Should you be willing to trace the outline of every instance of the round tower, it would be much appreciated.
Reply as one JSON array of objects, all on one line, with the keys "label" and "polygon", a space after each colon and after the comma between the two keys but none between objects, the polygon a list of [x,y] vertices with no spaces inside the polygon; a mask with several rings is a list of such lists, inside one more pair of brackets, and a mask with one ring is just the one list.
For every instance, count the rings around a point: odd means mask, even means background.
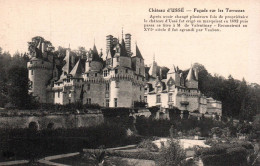
[{"label": "round tower", "polygon": [[132,105],[132,91],[133,93],[132,86],[132,82],[126,79],[125,79],[113,78],[115,79],[111,79],[110,86],[110,107],[131,107]]},{"label": "round tower", "polygon": [[27,66],[28,70],[28,75],[30,83],[30,88],[29,92],[31,92],[33,96],[35,96],[37,100],[41,103],[46,103],[47,101],[46,93],[46,89],[50,79],[52,78],[52,74],[53,64],[50,62],[44,61],[35,57],[34,57],[28,62]]}]

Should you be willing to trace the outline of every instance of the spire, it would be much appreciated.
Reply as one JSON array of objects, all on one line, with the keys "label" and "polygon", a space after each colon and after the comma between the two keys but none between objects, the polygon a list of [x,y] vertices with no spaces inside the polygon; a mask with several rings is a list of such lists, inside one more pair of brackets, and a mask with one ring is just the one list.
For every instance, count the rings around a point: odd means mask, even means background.
[{"label": "spire", "polygon": [[157,63],[155,62],[155,58],[153,58],[153,62],[149,70],[149,72],[148,72],[150,76],[156,78],[157,72]]},{"label": "spire", "polygon": [[97,49],[94,42],[93,51],[95,54],[99,54],[98,53]]},{"label": "spire", "polygon": [[189,70],[189,72],[186,78],[186,80],[191,81],[192,80],[196,80],[196,78],[194,72],[192,64]]},{"label": "spire", "polygon": [[198,80],[198,69],[196,68],[194,68],[194,72],[196,80]]},{"label": "spire", "polygon": [[122,28],[122,41],[123,39],[123,26]]},{"label": "spire", "polygon": [[99,55],[96,47],[94,43],[93,50],[90,50],[90,54],[92,54],[92,61],[102,61],[102,57],[101,59]]},{"label": "spire", "polygon": [[173,65],[168,72],[168,74],[171,74],[176,72],[176,70],[175,65]]},{"label": "spire", "polygon": [[143,59],[142,55],[136,43],[136,57],[139,57],[137,58]]},{"label": "spire", "polygon": [[83,67],[82,67],[80,59],[78,61],[70,73],[74,78],[81,78],[82,75],[81,75],[83,72]]},{"label": "spire", "polygon": [[70,51],[68,48],[66,51],[66,55],[64,59],[65,63],[65,64],[62,69],[63,73],[65,74],[69,74],[70,70]]}]

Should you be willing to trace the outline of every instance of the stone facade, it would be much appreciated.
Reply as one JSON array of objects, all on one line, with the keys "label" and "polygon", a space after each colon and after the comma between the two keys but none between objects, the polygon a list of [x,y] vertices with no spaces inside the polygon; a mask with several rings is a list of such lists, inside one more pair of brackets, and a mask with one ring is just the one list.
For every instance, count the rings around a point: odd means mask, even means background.
[{"label": "stone facade", "polygon": [[85,104],[97,104],[103,107],[133,107],[136,101],[140,102],[144,101],[148,103],[148,106],[158,106],[162,108],[169,108],[176,107],[184,111],[206,113],[212,114],[216,113],[221,115],[221,102],[207,97],[202,94],[198,88],[198,72],[192,65],[186,73],[173,65],[168,71],[163,73],[162,68],[154,61],[150,67],[145,67],[143,57],[137,45],[133,53],[131,49],[131,35],[126,33],[124,41],[123,34],[121,43],[119,43],[119,39],[115,38],[111,35],[106,36],[106,52],[104,58],[102,51],[99,53],[95,45],[83,55],[71,50],[68,48],[64,57],[58,56],[53,56],[45,50],[45,47],[41,47],[41,43],[38,43],[35,52],[41,55],[34,54],[28,63],[29,79],[31,83],[31,88],[30,92],[42,103],[49,103],[66,104],[78,102]]},{"label": "stone facade", "polygon": [[146,75],[147,81],[145,88],[144,95],[145,102],[147,102],[149,107],[152,106],[157,106],[163,109],[169,109],[175,107],[183,111],[186,110],[190,112],[195,112],[205,114],[215,114],[222,115],[221,102],[211,98],[207,98],[202,94],[198,88],[198,73],[196,69],[192,66],[190,68],[186,73],[187,73],[185,77],[185,71],[181,71],[179,68],[174,66],[164,75],[161,67],[157,66],[157,63],[154,61],[152,65],[148,68],[147,77]]},{"label": "stone facade", "polygon": [[34,55],[28,63],[29,78],[31,83],[31,88],[30,92],[37,97],[40,102],[45,103],[67,104],[77,102],[81,102],[84,104],[97,104],[104,107],[132,107],[135,101],[144,101],[145,71],[144,60],[137,45],[134,54],[131,49],[131,34],[125,34],[126,43],[122,37],[121,43],[111,35],[107,35],[107,47],[106,58],[102,58],[103,54],[102,52],[98,53],[96,46],[95,46],[87,52],[85,56],[78,55],[69,49],[66,50],[66,54],[63,60],[65,64],[61,66],[61,70],[60,74],[55,75],[52,73],[57,73],[57,65],[54,56],[53,61]]}]

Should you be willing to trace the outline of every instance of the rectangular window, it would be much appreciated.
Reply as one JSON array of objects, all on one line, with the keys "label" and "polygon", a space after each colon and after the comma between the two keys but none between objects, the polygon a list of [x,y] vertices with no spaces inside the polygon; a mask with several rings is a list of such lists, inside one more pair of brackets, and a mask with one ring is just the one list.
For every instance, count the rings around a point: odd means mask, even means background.
[{"label": "rectangular window", "polygon": [[106,70],[104,70],[104,76],[105,78],[108,74],[108,71]]},{"label": "rectangular window", "polygon": [[106,91],[109,91],[110,88],[109,83],[106,83]]},{"label": "rectangular window", "polygon": [[115,82],[116,86],[115,88],[119,88],[119,81],[117,81]]},{"label": "rectangular window", "polygon": [[115,69],[115,74],[118,74],[118,69]]},{"label": "rectangular window", "polygon": [[109,93],[105,93],[105,98],[109,98]]},{"label": "rectangular window", "polygon": [[95,73],[95,77],[97,77],[97,73]]},{"label": "rectangular window", "polygon": [[169,93],[168,100],[170,103],[172,100],[172,93]]},{"label": "rectangular window", "polygon": [[142,101],[142,98],[140,94],[140,101]]},{"label": "rectangular window", "polygon": [[87,98],[87,104],[91,104],[91,98]]},{"label": "rectangular window", "polygon": [[60,92],[58,92],[58,98],[60,98]]},{"label": "rectangular window", "polygon": [[32,71],[31,69],[31,75],[35,74],[34,73],[33,69]]},{"label": "rectangular window", "polygon": [[171,103],[169,106],[170,109],[174,107],[173,106]]},{"label": "rectangular window", "polygon": [[156,95],[156,103],[161,103],[161,96],[160,95]]},{"label": "rectangular window", "polygon": [[173,86],[169,86],[169,91],[173,90]]},{"label": "rectangular window", "polygon": [[118,58],[117,56],[116,61],[119,62],[119,57]]},{"label": "rectangular window", "polygon": [[148,103],[147,102],[147,96],[144,96],[144,102]]},{"label": "rectangular window", "polygon": [[114,98],[114,107],[117,107],[117,98]]},{"label": "rectangular window", "polygon": [[87,84],[87,90],[90,90],[90,84]]},{"label": "rectangular window", "polygon": [[109,107],[109,99],[106,99],[106,107]]},{"label": "rectangular window", "polygon": [[128,73],[128,69],[126,69],[126,73]]}]

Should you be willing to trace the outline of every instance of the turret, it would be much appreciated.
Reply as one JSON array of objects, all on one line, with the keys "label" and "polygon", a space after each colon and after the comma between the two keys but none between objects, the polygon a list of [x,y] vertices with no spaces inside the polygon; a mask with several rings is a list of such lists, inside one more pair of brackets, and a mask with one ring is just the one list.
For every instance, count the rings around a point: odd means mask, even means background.
[{"label": "turret", "polygon": [[180,76],[178,68],[173,65],[170,69],[167,74],[167,79],[168,79],[172,78],[174,81],[175,85],[180,86]]},{"label": "turret", "polygon": [[140,51],[137,45],[136,46],[136,53],[134,57],[132,57],[132,61],[134,69],[135,69],[135,73],[139,75],[145,76],[145,73],[144,60]]},{"label": "turret", "polygon": [[185,84],[187,88],[196,88],[197,90],[198,86],[198,80],[196,78],[194,70],[192,64],[189,70],[189,72],[186,78]]},{"label": "turret", "polygon": [[103,67],[103,60],[99,55],[96,47],[94,43],[93,50],[91,48],[87,54],[87,58],[85,66],[85,72],[93,71],[96,72],[102,71],[101,70]]},{"label": "turret", "polygon": [[34,57],[27,63],[29,82],[30,80],[30,87],[31,85],[29,92],[32,93],[33,97],[34,95],[38,101],[42,103],[46,103],[47,102],[47,98],[46,93],[47,95],[46,89],[49,82],[49,81],[52,77],[53,64],[51,62],[45,61],[41,59]]},{"label": "turret", "polygon": [[131,58],[127,53],[125,48],[125,44],[123,38],[121,44],[119,44],[119,41],[117,44],[114,49],[115,53],[115,55],[113,57],[113,67],[117,67],[118,66],[124,67],[131,68]]}]

